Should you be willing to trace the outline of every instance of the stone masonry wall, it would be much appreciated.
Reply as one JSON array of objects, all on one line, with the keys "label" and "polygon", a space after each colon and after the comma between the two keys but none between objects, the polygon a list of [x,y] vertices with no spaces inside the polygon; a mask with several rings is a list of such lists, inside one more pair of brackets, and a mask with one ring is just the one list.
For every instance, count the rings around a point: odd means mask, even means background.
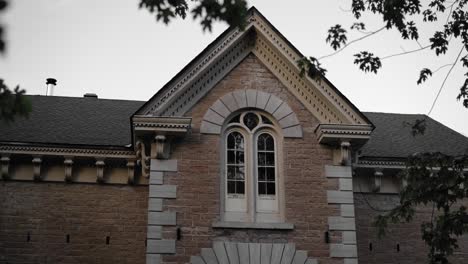
[{"label": "stone masonry wall", "polygon": [[[325,244],[324,233],[328,230],[328,216],[339,215],[339,207],[327,204],[327,189],[337,189],[338,181],[324,177],[324,165],[332,163],[332,151],[318,144],[314,130],[318,122],[310,113],[273,75],[254,55],[249,55],[202,99],[186,116],[192,117],[193,130],[191,134],[181,142],[174,142],[171,159],[178,159],[178,173],[165,173],[164,184],[177,185],[177,199],[164,201],[164,210],[177,211],[177,227],[164,227],[163,238],[176,240],[176,228],[181,228],[181,238],[176,243],[176,254],[163,256],[164,263],[188,263],[191,255],[199,255],[201,248],[212,248],[212,240],[219,240],[241,242],[294,242],[298,250],[308,250],[309,256],[319,259],[319,263],[340,263],[329,258],[329,244]],[[220,135],[207,135],[199,133],[201,122],[205,113],[212,104],[226,93],[241,89],[255,89],[275,95],[287,103],[297,115],[304,132],[304,137],[300,139],[284,138],[283,153],[284,170],[282,174],[285,184],[285,209],[286,222],[295,224],[295,229],[291,231],[280,231],[245,229],[212,229],[212,223],[220,220]],[[333,233],[331,237],[333,243],[336,239]]]},{"label": "stone masonry wall", "polygon": [[80,184],[21,182],[0,182],[0,264],[27,263],[134,263],[145,263],[145,249],[148,191],[146,186],[135,187],[124,185],[119,186],[115,185]]},{"label": "stone masonry wall", "polygon": [[[381,212],[375,210],[387,210],[398,204],[400,198],[395,194],[372,194],[354,193],[359,262],[361,264],[371,264],[375,263],[388,264],[398,263],[403,264],[427,263],[427,249],[424,242],[421,238],[420,229],[421,222],[430,219],[432,212],[432,207],[418,208],[413,222],[404,224],[390,225],[386,236],[381,239],[377,237],[376,229],[373,225],[374,218]],[[466,263],[468,258],[468,236],[458,237],[460,246],[451,259],[451,263],[455,264],[460,263]]]}]

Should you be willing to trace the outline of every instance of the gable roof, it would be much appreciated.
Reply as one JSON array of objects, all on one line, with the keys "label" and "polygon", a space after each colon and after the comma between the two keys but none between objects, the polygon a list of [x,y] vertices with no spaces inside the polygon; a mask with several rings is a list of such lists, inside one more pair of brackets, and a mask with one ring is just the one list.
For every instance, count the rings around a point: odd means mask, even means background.
[{"label": "gable roof", "polygon": [[185,67],[135,113],[139,115],[160,116],[182,116],[227,74],[250,53],[254,54],[312,113],[321,123],[350,124],[370,124],[369,120],[342,94],[323,76],[319,82],[308,77],[300,77],[297,61],[304,56],[254,7],[249,9],[246,30],[241,32],[238,28],[230,27],[225,31]]},{"label": "gable roof", "polygon": [[[376,126],[368,142],[360,149],[361,153],[360,159],[373,158],[405,158],[415,153],[422,152],[441,152],[448,155],[453,155],[468,154],[468,138],[427,116],[419,114],[402,114],[384,113],[366,112],[365,114],[372,122]],[[412,136],[411,131],[411,126],[418,119],[426,119],[426,128],[424,134],[420,135]]]},{"label": "gable roof", "polygon": [[50,96],[42,96],[37,95],[28,97],[31,101],[33,109],[28,118],[17,118],[14,122],[7,124],[0,122],[0,142],[14,142],[44,144],[71,145],[106,146],[112,146],[123,147],[131,143],[131,133],[130,118],[133,112],[137,110],[144,103],[140,101],[112,100],[106,99]]}]

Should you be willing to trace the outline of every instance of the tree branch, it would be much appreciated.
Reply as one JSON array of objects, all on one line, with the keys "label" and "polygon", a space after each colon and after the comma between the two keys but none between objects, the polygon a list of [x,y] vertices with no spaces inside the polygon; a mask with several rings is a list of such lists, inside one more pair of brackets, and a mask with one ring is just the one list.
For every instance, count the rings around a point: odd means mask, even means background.
[{"label": "tree branch", "polygon": [[408,54],[420,51],[426,49],[430,47],[430,45],[429,45],[416,49],[412,50],[403,52],[390,55],[383,57],[380,59],[382,60],[390,58],[399,56]]},{"label": "tree branch", "polygon": [[386,28],[384,25],[383,27],[366,35],[356,39],[349,42],[340,49],[334,52],[324,56],[318,58],[318,60],[319,60],[330,57],[337,54],[352,44],[359,41],[364,39],[377,33],[381,31]]},{"label": "tree branch", "polygon": [[461,47],[460,51],[451,67],[444,79],[435,98],[429,111],[428,112],[427,116],[430,116],[431,113],[440,95],[441,91],[442,91],[447,80],[449,76],[459,59],[464,49],[464,46]]}]

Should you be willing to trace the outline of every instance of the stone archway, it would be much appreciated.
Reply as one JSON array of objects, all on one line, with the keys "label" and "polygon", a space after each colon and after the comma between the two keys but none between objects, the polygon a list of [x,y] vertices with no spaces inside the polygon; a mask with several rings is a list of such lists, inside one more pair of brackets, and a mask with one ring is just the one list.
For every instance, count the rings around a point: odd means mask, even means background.
[{"label": "stone archway", "polygon": [[231,113],[244,108],[254,108],[262,110],[272,115],[278,122],[282,130],[284,137],[301,138],[303,137],[302,128],[296,115],[287,103],[274,95],[260,91],[250,89],[245,90],[238,90],[226,94],[219,99],[209,108],[205,114],[201,125],[200,132],[206,134],[220,134],[223,123],[224,124],[225,120]]},{"label": "stone archway", "polygon": [[231,242],[215,241],[213,244],[213,248],[205,248],[201,250],[200,256],[192,256],[190,262],[192,264],[317,264],[317,260],[312,258],[307,258],[307,251],[301,250],[296,250],[294,243],[251,243]]}]

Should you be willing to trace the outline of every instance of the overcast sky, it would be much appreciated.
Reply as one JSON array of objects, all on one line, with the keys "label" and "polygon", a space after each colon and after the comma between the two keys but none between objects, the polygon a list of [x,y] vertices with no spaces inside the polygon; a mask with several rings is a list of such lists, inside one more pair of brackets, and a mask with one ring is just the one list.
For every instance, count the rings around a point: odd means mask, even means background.
[{"label": "overcast sky", "polygon": [[[6,24],[7,52],[0,60],[0,75],[10,87],[19,84],[30,94],[45,94],[45,78],[52,77],[59,81],[54,95],[65,96],[80,96],[88,92],[96,93],[101,98],[147,100],[155,93],[226,28],[226,24],[216,24],[212,33],[203,32],[198,22],[190,19],[174,21],[168,26],[156,22],[154,17],[145,10],[138,10],[138,0],[11,0],[10,7],[0,18],[2,23]],[[451,50],[446,56],[436,57],[428,50],[385,60],[379,75],[362,73],[353,63],[353,54],[361,50],[368,50],[381,57],[418,48],[416,41],[402,41],[396,31],[383,31],[365,40],[352,45],[340,53],[322,61],[328,71],[327,78],[362,111],[427,114],[442,82],[450,67],[441,68],[426,84],[417,86],[416,82],[420,70],[425,67],[434,70],[453,61],[461,46],[456,41],[451,41]],[[325,42],[326,32],[330,26],[339,23],[349,27],[354,20],[349,11],[350,0],[327,0],[281,1],[260,0],[248,2],[262,12],[279,31],[305,55],[320,57],[333,51]],[[468,110],[455,100],[463,80],[463,68],[459,64],[452,72],[431,115],[436,120],[468,136]],[[364,17],[368,30],[379,29],[383,24],[377,17]],[[439,26],[433,23],[421,31],[421,44],[426,45],[429,31]],[[360,37],[361,33],[353,33],[348,39]]]}]

